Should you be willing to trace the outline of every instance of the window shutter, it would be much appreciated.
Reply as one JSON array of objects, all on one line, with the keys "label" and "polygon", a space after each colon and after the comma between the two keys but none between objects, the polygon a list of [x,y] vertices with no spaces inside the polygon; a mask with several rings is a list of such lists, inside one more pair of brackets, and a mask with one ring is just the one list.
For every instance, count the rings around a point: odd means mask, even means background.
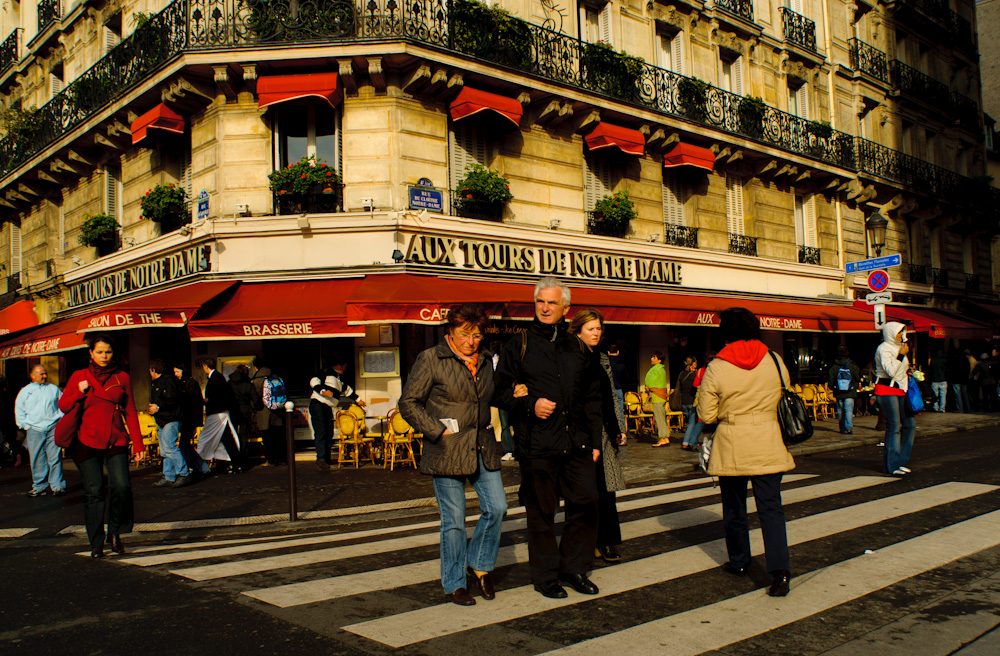
[{"label": "window shutter", "polygon": [[804,4],[803,0],[790,0],[790,6],[791,10],[799,14],[804,16]]},{"label": "window shutter", "polygon": [[112,218],[119,219],[119,197],[120,169],[109,166],[105,168],[105,213]]},{"label": "window shutter", "polygon": [[9,223],[10,227],[10,246],[11,250],[10,261],[11,266],[10,275],[16,275],[21,273],[22,267],[21,242],[21,227],[13,223]]},{"label": "window shutter", "polygon": [[797,194],[794,197],[794,219],[795,241],[796,245],[804,245],[804,218],[803,197]]},{"label": "window shutter", "polygon": [[796,115],[801,118],[807,120],[809,119],[808,88],[807,84],[802,84],[795,92],[797,107]]},{"label": "window shutter", "polygon": [[61,77],[55,74],[50,74],[50,85],[51,97],[54,97],[63,90],[63,81]]},{"label": "window shutter", "polygon": [[450,164],[450,187],[454,190],[469,168],[476,164],[486,166],[486,143],[485,136],[477,125],[468,121],[454,123],[449,135],[450,143]]},{"label": "window shutter", "polygon": [[656,52],[656,65],[661,68],[669,70],[673,70],[673,60],[672,47],[673,41],[668,35],[658,34],[658,41],[659,47]]},{"label": "window shutter", "polygon": [[65,220],[65,209],[61,206],[59,207],[58,222],[58,229],[56,250],[56,254],[61,256],[65,254],[66,241]]},{"label": "window shutter", "polygon": [[817,248],[818,244],[816,206],[815,195],[812,195],[808,198],[802,204],[803,214],[804,242],[799,242],[808,247]]},{"label": "window shutter", "polygon": [[743,185],[741,180],[727,176],[726,181],[726,200],[728,231],[731,234],[735,234],[740,235],[744,234],[743,199]]},{"label": "window shutter", "polygon": [[739,57],[732,61],[731,67],[732,83],[732,93],[741,96],[745,95],[744,90],[744,83],[742,71],[742,57]]},{"label": "window shutter", "polygon": [[612,29],[612,5],[609,1],[601,10],[599,18],[600,40],[606,43],[613,45],[614,43]]},{"label": "window shutter", "polygon": [[192,155],[190,141],[184,147],[181,159],[181,171],[179,185],[186,195],[185,205],[189,215],[191,212],[191,207],[194,200],[192,174]]},{"label": "window shutter", "polygon": [[605,159],[590,152],[584,159],[584,181],[585,211],[592,211],[599,200],[607,195],[611,195],[611,170]]},{"label": "window shutter", "polygon": [[107,26],[104,26],[104,53],[106,54],[115,48],[121,42],[121,37],[111,28]]},{"label": "window shutter", "polygon": [[671,49],[671,70],[678,74],[684,75],[683,48],[682,32],[678,32],[674,36],[670,43]]},{"label": "window shutter", "polygon": [[664,172],[662,187],[662,199],[663,221],[665,226],[670,225],[684,225],[683,205],[681,201],[680,186],[675,175],[670,172]]}]

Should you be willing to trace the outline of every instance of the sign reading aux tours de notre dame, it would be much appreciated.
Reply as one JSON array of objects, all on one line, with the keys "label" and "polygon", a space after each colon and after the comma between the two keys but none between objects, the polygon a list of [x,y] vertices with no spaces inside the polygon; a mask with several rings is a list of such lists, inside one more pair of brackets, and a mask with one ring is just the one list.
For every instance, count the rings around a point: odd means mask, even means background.
[{"label": "sign reading aux tours de notre dame", "polygon": [[521,246],[511,244],[423,235],[412,235],[410,240],[404,261],[408,263],[451,266],[461,268],[587,279],[635,282],[658,285],[681,285],[681,264],[653,258],[597,253],[562,248]]},{"label": "sign reading aux tours de notre dame", "polygon": [[71,286],[67,295],[67,307],[75,307],[132,293],[209,271],[211,267],[210,262],[211,246],[202,245],[175,252],[157,259],[137,264],[128,268],[106,274]]}]

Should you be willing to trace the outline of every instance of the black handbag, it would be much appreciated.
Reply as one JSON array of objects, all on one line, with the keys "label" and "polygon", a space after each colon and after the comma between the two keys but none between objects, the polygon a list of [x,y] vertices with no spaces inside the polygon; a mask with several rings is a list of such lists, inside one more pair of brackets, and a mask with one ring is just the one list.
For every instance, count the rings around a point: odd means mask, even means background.
[{"label": "black handbag", "polygon": [[781,386],[781,394],[777,406],[777,416],[783,439],[784,445],[789,446],[799,444],[811,438],[813,434],[813,428],[805,403],[798,395],[787,388],[781,373],[777,358],[773,351],[769,351],[778,373]]}]

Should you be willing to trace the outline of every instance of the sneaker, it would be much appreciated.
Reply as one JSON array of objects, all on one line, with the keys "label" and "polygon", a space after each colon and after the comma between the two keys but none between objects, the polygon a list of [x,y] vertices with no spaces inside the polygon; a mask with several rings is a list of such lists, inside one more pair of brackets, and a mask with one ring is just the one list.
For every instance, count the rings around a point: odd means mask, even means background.
[{"label": "sneaker", "polygon": [[62,496],[66,494],[66,490],[65,488],[62,488],[58,489],[54,489],[51,493],[55,496]]},{"label": "sneaker", "polygon": [[173,487],[176,481],[172,480],[169,480],[164,477],[159,480],[152,485],[155,487]]},{"label": "sneaker", "polygon": [[184,487],[195,483],[193,475],[189,474],[189,475],[178,476],[173,483],[172,487]]},{"label": "sneaker", "polygon": [[898,468],[892,472],[892,475],[897,476],[904,476],[909,473],[909,470],[905,470],[905,472],[903,468]]},{"label": "sneaker", "polygon": [[40,491],[34,489],[28,490],[27,496],[33,498],[44,496],[50,493],[49,492],[48,488],[47,488]]},{"label": "sneaker", "polygon": [[506,452],[501,458],[502,461],[507,461],[514,460],[514,455],[510,452]]},{"label": "sneaker", "polygon": [[897,469],[907,474],[912,473],[912,470],[906,467],[902,466]]}]

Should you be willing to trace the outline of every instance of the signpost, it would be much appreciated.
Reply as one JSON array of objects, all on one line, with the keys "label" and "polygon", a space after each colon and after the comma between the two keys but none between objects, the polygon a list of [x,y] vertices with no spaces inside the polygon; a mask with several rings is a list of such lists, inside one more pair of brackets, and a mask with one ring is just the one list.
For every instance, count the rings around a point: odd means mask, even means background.
[{"label": "signpost", "polygon": [[881,330],[884,325],[886,320],[885,304],[877,304],[873,306],[874,312],[874,320],[876,329]]},{"label": "signpost", "polygon": [[876,270],[869,273],[867,281],[869,289],[874,292],[882,292],[889,286],[889,277],[887,272],[883,270]]},{"label": "signpost", "polygon": [[845,273],[850,274],[887,268],[901,265],[901,256],[896,254],[860,261],[847,263],[845,267]]},{"label": "signpost", "polygon": [[882,292],[877,292],[866,294],[865,300],[868,305],[883,305],[892,302],[892,293],[887,291]]}]

